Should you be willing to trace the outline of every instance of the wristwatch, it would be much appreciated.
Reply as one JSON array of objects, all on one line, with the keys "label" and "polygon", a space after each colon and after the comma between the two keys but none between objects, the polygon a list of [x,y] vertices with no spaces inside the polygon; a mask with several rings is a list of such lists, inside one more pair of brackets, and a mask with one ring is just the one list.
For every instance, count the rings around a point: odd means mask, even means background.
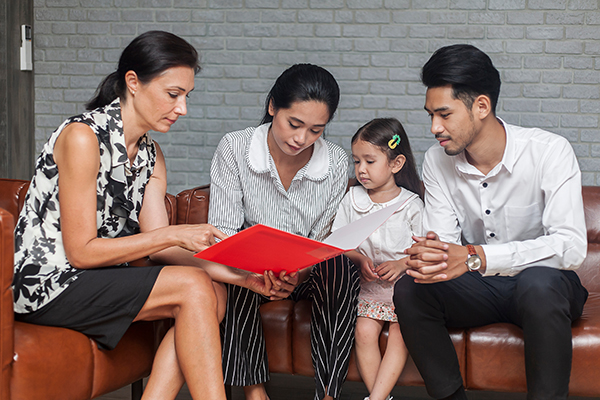
[{"label": "wristwatch", "polygon": [[477,253],[474,246],[470,244],[466,246],[469,254],[467,259],[465,263],[467,266],[469,271],[476,271],[480,269],[482,265],[482,261],[480,257]]}]

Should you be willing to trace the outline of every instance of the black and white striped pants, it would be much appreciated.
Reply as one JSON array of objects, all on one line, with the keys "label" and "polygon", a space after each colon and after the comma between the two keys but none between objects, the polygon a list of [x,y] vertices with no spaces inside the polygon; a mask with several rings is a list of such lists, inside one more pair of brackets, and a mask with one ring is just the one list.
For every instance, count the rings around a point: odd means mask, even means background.
[{"label": "black and white striped pants", "polygon": [[[308,280],[300,284],[289,297],[293,300],[312,299],[311,330],[311,345],[316,387],[315,399],[322,399],[326,393],[335,398],[339,397],[342,385],[347,375],[350,355],[353,344],[357,311],[357,300],[360,288],[358,271],[351,261],[342,255],[313,266]],[[269,376],[266,348],[259,311],[260,305],[270,300],[263,296],[244,288],[233,285],[228,285],[227,311],[221,329],[223,340],[223,368],[225,384],[240,386],[246,386],[266,382]]]}]

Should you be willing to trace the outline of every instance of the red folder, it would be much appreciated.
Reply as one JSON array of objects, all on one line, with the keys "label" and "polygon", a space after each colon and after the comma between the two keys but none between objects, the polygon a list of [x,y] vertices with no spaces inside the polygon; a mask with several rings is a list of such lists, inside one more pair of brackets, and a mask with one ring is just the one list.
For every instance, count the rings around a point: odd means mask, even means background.
[{"label": "red folder", "polygon": [[284,270],[290,272],[305,268],[348,251],[320,242],[263,225],[257,224],[238,233],[222,241],[195,255],[196,257],[210,261],[262,274],[266,270],[270,270],[277,274]]},{"label": "red folder", "polygon": [[290,272],[308,267],[356,248],[394,213],[410,203],[417,195],[413,194],[402,202],[395,203],[351,223],[335,231],[323,242],[316,241],[311,239],[259,224],[253,226],[225,239],[201,252],[197,253],[195,257],[238,268],[262,274],[265,270],[270,270],[277,274],[284,270]]}]

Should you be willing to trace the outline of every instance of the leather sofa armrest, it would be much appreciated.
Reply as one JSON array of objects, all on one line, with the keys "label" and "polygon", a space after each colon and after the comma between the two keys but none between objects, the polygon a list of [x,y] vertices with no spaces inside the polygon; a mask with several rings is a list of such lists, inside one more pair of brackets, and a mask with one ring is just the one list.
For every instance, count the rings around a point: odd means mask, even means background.
[{"label": "leather sofa armrest", "polygon": [[29,187],[29,181],[12,179],[0,179],[0,208],[4,209],[13,215],[15,221],[17,220],[20,211],[24,204],[27,191]]},{"label": "leather sofa armrest", "polygon": [[2,368],[2,376],[0,385],[0,398],[5,399],[10,399],[10,381],[12,373],[12,363],[14,348],[14,316],[12,284],[14,269],[14,219],[12,213],[0,208],[0,360]]}]

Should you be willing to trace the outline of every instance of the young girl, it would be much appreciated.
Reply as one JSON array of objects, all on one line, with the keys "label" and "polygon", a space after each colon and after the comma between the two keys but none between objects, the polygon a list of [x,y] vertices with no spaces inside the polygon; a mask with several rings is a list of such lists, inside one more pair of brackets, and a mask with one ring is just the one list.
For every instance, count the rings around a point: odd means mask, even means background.
[{"label": "young girl", "polygon": [[[397,212],[356,249],[346,254],[361,271],[361,289],[359,300],[355,343],[358,369],[371,395],[366,399],[375,400],[391,399],[390,393],[400,375],[408,355],[397,321],[392,300],[394,282],[407,270],[403,251],[413,243],[411,237],[422,235],[421,218],[423,203],[419,196],[421,192],[420,182],[407,136],[400,122],[394,118],[373,120],[359,129],[352,139],[352,156],[354,161],[356,178],[361,185],[353,186],[342,201],[332,229],[336,229],[392,204],[398,207]],[[385,355],[381,357],[379,347],[379,337],[385,322],[389,322],[389,335]]]}]

